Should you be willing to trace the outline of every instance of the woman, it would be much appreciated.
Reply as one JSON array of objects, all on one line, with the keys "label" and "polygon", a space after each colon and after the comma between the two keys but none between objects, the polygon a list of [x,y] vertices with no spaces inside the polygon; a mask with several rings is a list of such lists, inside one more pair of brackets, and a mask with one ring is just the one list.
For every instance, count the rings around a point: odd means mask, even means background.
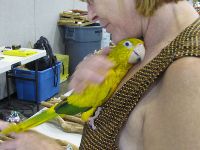
[{"label": "woman", "polygon": [[[200,145],[198,141],[200,137],[200,131],[198,128],[200,121],[198,118],[200,114],[199,108],[200,104],[199,97],[200,91],[198,89],[200,81],[199,70],[200,59],[192,57],[177,58],[189,55],[193,56],[195,55],[199,56],[199,33],[200,23],[198,14],[195,11],[186,1],[181,1],[159,0],[127,0],[115,2],[106,0],[100,1],[88,1],[89,18],[94,21],[99,20],[102,25],[105,26],[106,30],[112,34],[112,40],[116,43],[122,39],[129,37],[143,37],[146,49],[146,55],[144,61],[133,67],[122,81],[115,95],[105,103],[102,111],[96,121],[96,130],[93,130],[86,124],[80,149],[123,149],[127,150],[131,149],[138,150],[146,149],[151,150],[159,150],[195,149],[199,149]],[[98,74],[98,68],[107,70],[110,65],[106,66],[104,58],[102,56],[102,63],[94,57],[87,60],[80,64],[71,81],[71,87],[80,91],[85,87],[88,82],[98,82],[102,80],[104,76]],[[80,76],[81,71],[85,74]]]},{"label": "woman", "polygon": [[[89,19],[92,21],[100,21],[101,25],[105,27],[107,31],[111,33],[114,44],[125,38],[131,37],[142,38],[145,44],[146,52],[144,60],[133,67],[122,81],[119,86],[116,92],[102,107],[103,108],[95,122],[96,130],[91,129],[86,123],[80,148],[90,150],[98,149],[144,150],[142,149],[153,150],[169,150],[200,149],[200,145],[199,141],[200,135],[200,108],[199,110],[200,103],[199,99],[200,91],[199,87],[200,83],[200,62],[199,58],[185,56],[200,56],[199,39],[200,23],[199,16],[192,6],[189,5],[187,1],[183,0],[92,0],[88,0],[88,5]],[[113,65],[106,58],[107,51],[98,56],[91,56],[80,63],[70,82],[70,87],[79,92],[85,88],[89,82],[100,83],[104,80],[106,73]],[[17,145],[17,149],[24,149],[24,143],[25,137],[30,134],[34,137],[39,136],[32,133],[23,133],[22,136],[17,137],[16,140],[1,145],[0,149],[13,148]],[[48,148],[48,140],[43,137],[43,146],[47,146],[40,149]],[[31,140],[32,146],[39,141],[35,138],[36,141]],[[53,143],[50,148],[55,149],[57,145]],[[98,69],[102,70],[100,75]]]}]

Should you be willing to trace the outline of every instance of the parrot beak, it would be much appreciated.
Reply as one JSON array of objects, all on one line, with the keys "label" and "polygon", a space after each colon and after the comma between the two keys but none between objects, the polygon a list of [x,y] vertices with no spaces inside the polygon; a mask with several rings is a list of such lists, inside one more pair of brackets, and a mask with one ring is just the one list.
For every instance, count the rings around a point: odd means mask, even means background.
[{"label": "parrot beak", "polygon": [[138,44],[134,49],[130,57],[128,62],[131,64],[135,64],[138,63],[138,62],[143,60],[145,55],[145,49],[143,44]]}]

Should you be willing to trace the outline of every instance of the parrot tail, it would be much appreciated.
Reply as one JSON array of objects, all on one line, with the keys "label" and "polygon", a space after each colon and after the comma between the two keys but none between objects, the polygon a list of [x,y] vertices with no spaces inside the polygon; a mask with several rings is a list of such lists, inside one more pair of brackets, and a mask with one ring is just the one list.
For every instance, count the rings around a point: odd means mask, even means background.
[{"label": "parrot tail", "polygon": [[46,110],[45,110],[38,114],[18,124],[11,124],[6,128],[1,131],[0,134],[9,134],[14,132],[17,133],[25,131],[29,129],[37,126],[43,123],[56,117],[58,114],[55,113],[54,106],[50,108]]}]

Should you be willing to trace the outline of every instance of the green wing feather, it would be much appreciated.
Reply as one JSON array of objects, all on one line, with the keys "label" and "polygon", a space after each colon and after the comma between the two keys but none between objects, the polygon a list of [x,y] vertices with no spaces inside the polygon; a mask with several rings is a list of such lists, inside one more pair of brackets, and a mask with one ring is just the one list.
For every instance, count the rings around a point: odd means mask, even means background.
[{"label": "green wing feather", "polygon": [[87,111],[93,107],[80,107],[70,104],[67,103],[67,101],[64,101],[60,103],[55,107],[55,112],[59,114],[60,114],[75,115],[79,113],[83,113],[83,112]]}]

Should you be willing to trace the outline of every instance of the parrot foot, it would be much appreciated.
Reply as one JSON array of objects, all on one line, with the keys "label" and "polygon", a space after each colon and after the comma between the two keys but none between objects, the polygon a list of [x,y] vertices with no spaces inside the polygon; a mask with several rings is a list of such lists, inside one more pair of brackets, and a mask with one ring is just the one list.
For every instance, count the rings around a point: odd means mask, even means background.
[{"label": "parrot foot", "polygon": [[96,126],[94,124],[95,119],[97,118],[100,113],[100,111],[103,109],[100,107],[98,107],[96,111],[94,116],[89,118],[89,124],[94,131],[96,128]]}]

